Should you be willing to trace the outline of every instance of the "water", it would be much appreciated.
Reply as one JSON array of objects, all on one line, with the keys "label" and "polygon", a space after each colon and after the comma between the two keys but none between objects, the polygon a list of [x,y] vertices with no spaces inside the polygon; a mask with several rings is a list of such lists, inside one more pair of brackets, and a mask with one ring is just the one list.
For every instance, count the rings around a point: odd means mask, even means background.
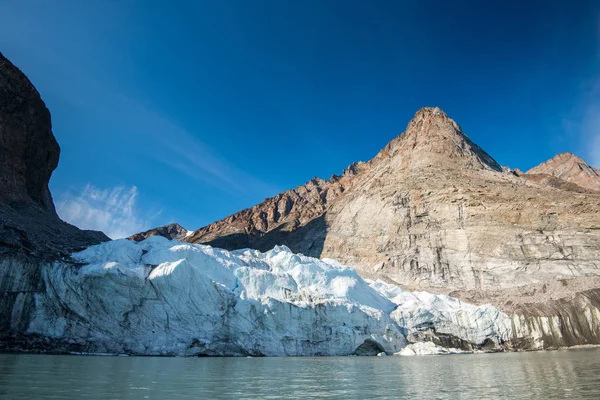
[{"label": "water", "polygon": [[337,357],[307,358],[176,358],[30,355],[0,354],[0,399],[25,399],[280,399],[284,398],[363,399],[391,399],[395,398],[426,399],[505,399],[600,398],[600,349],[522,353],[409,357]]}]

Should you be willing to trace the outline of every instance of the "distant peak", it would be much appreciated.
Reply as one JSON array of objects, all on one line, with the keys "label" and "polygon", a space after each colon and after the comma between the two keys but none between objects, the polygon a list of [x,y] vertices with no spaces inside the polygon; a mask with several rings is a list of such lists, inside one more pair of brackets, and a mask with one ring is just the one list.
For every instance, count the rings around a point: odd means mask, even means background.
[{"label": "distant peak", "polygon": [[171,227],[180,229],[184,230],[186,229],[179,224],[177,223],[171,223],[163,226],[166,227]]},{"label": "distant peak", "polygon": [[187,230],[178,223],[172,223],[167,225],[166,225],[135,234],[129,237],[129,239],[137,241],[141,241],[150,237],[155,236],[161,236],[171,240],[175,239],[180,240],[190,235],[190,231]]},{"label": "distant peak", "polygon": [[600,172],[589,165],[580,157],[570,152],[566,152],[557,155],[550,159],[527,171],[527,174],[545,174],[554,176],[568,182],[574,183],[582,187],[600,192]]},{"label": "distant peak", "polygon": [[187,232],[187,230],[179,224],[177,223],[168,223],[170,224],[163,225],[159,227],[146,231],[147,232],[154,231],[152,230],[159,229],[173,229]]},{"label": "distant peak", "polygon": [[570,152],[564,152],[554,156],[550,159],[527,171],[527,173],[546,173],[549,171],[541,171],[549,168],[556,168],[562,165],[570,165],[577,164],[587,168],[591,168],[582,158]]}]

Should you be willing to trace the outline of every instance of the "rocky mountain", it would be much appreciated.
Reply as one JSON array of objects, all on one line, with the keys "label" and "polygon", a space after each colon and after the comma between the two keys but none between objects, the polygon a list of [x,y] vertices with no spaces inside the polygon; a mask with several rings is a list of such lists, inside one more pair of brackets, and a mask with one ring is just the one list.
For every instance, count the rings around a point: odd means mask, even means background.
[{"label": "rocky mountain", "polygon": [[180,225],[176,223],[172,223],[167,225],[152,229],[132,235],[128,239],[136,241],[141,241],[146,239],[150,237],[157,236],[163,237],[170,240],[182,240],[191,234],[192,232],[187,230]]},{"label": "rocky mountain", "polygon": [[[265,251],[278,244],[290,244],[310,255],[319,256],[322,243],[314,238],[323,237],[325,227],[322,217],[329,206],[357,182],[361,182],[366,172],[377,166],[390,157],[391,142],[372,160],[366,163],[362,162],[352,164],[339,176],[334,174],[328,181],[316,177],[307,183],[273,197],[249,209],[244,210],[196,231],[187,240],[193,243],[205,243],[218,247],[230,249],[249,247]],[[427,167],[428,159],[420,157],[421,149],[445,155],[439,159],[444,163],[448,160],[459,161],[466,168],[478,167],[502,172],[501,166],[463,134],[453,120],[450,125],[439,130],[438,135],[432,136],[433,140],[423,135],[413,135],[404,159],[405,168],[416,169]],[[430,112],[444,116],[442,110],[436,109],[422,109],[417,115]],[[409,126],[413,132],[417,129],[414,125],[418,123],[416,118]],[[303,242],[302,246],[295,246],[295,241]],[[428,127],[425,129],[436,129],[436,127]]]},{"label": "rocky mountain", "polygon": [[[503,168],[464,134],[459,125],[438,108],[423,108],[417,112],[404,133],[394,139],[371,161],[354,166],[351,173],[327,181],[315,180],[199,230],[185,240],[230,249],[246,247],[266,250],[277,244],[288,246],[292,251],[319,258],[332,258],[357,269],[363,276],[382,279],[405,288],[450,294],[478,304],[490,302],[508,313],[520,313],[529,324],[546,324],[553,321],[546,340],[548,345],[600,342],[600,334],[583,314],[591,311],[600,312],[600,194],[552,175],[552,184],[531,179],[535,174],[519,174]],[[590,332],[583,336],[576,332]]]},{"label": "rocky mountain", "polygon": [[551,159],[527,171],[526,175],[549,175],[594,191],[600,191],[600,171],[590,166],[581,158],[569,152],[556,155]]}]

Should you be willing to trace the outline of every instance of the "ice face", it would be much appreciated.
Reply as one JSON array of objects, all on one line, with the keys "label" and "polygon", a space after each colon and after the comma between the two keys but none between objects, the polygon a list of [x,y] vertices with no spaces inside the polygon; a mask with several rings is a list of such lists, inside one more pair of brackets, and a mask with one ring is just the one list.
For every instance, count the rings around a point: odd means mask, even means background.
[{"label": "ice face", "polygon": [[35,314],[27,332],[49,337],[57,341],[73,343],[91,352],[178,355],[265,355],[269,356],[334,355],[398,353],[413,341],[430,340],[432,336],[442,334],[477,346],[487,340],[497,344],[510,335],[510,318],[491,306],[477,307],[452,298],[423,292],[413,293],[380,281],[374,282],[363,279],[355,271],[332,260],[321,260],[293,253],[283,245],[264,253],[248,249],[232,251],[152,237],[138,243],[127,240],[118,240],[97,245],[72,255],[75,265],[66,261],[47,266],[43,272],[46,291],[36,297]]}]

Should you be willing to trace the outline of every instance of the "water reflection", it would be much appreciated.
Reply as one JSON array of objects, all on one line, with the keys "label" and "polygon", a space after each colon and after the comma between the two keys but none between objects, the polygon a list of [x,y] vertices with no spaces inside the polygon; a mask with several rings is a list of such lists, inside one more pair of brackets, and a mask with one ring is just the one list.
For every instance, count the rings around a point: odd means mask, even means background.
[{"label": "water reflection", "polygon": [[552,398],[600,398],[598,379],[600,375],[600,349],[553,351],[555,352],[412,357],[252,358],[185,358],[129,357],[97,357],[0,354],[0,398],[13,399],[250,399],[312,398],[345,399],[376,399],[399,398],[448,399],[512,398],[517,399]]}]

